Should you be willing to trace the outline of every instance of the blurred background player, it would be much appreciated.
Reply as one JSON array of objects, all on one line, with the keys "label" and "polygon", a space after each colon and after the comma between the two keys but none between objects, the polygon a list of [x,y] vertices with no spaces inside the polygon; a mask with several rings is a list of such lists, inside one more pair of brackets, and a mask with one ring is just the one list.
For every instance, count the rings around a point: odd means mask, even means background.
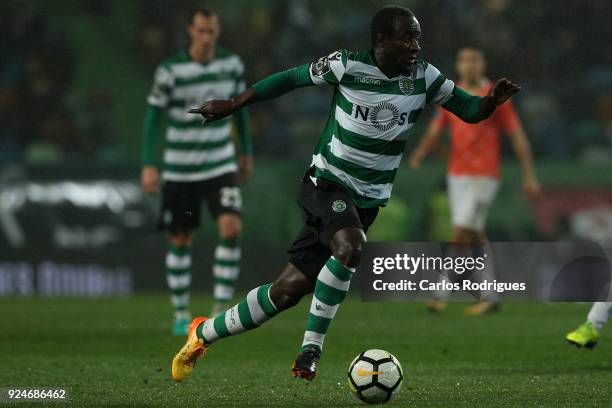
[{"label": "blurred background player", "polygon": [[[538,195],[541,189],[535,174],[530,145],[522,126],[511,101],[507,101],[497,109],[491,117],[478,124],[470,124],[461,120],[449,112],[438,107],[435,117],[417,147],[410,156],[410,164],[413,169],[418,169],[422,160],[437,144],[443,132],[448,128],[451,136],[451,147],[447,181],[448,194],[451,208],[453,231],[452,241],[473,244],[486,241],[485,224],[487,214],[499,187],[500,134],[505,133],[510,139],[514,151],[519,161],[523,175],[523,190],[530,195]],[[456,67],[459,78],[458,85],[471,94],[485,96],[493,83],[485,76],[486,62],[482,51],[476,47],[466,46],[458,50],[456,61]],[[496,310],[498,306],[496,292],[487,293],[487,300],[466,308],[466,314],[480,314]],[[434,312],[444,311],[450,291],[438,291],[436,299],[427,303],[427,307]]]},{"label": "blurred background player", "polygon": [[152,89],[147,99],[148,105],[144,126],[143,166],[141,176],[142,189],[147,193],[157,192],[159,185],[159,175],[154,163],[154,144],[163,114],[167,115],[166,141],[163,156],[164,168],[163,172],[162,203],[159,226],[169,231],[166,261],[167,281],[170,290],[174,317],[173,334],[186,335],[191,317],[189,310],[189,295],[191,280],[191,259],[190,250],[194,236],[194,230],[199,226],[202,201],[206,201],[210,212],[217,222],[219,239],[214,254],[213,272],[214,280],[214,298],[213,315],[224,310],[233,297],[235,284],[239,274],[241,221],[241,195],[237,180],[245,181],[251,174],[253,165],[251,141],[248,125],[248,114],[243,110],[232,116],[235,125],[239,152],[237,157],[232,139],[232,129],[229,118],[203,128],[185,109],[211,99],[227,99],[245,91],[244,66],[240,56],[217,46],[220,30],[218,15],[207,8],[195,8],[190,14],[187,26],[190,42],[188,47],[163,62],[157,69]]},{"label": "blurred background player", "polygon": [[612,302],[595,302],[588,314],[586,322],[573,331],[567,334],[565,338],[567,342],[578,347],[582,347],[591,348],[595,347],[598,341],[600,333],[607,323],[612,307]]}]

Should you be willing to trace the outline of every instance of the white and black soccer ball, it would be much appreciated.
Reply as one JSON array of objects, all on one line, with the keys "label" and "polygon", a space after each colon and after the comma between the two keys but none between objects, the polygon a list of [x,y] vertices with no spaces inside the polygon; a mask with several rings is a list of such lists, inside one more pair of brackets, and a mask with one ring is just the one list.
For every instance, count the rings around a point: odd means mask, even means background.
[{"label": "white and black soccer ball", "polygon": [[371,349],[361,353],[351,362],[348,372],[348,379],[349,385],[354,394],[361,400],[367,403],[386,403],[400,390],[403,379],[403,372],[399,361],[390,353],[386,351],[378,349]]}]

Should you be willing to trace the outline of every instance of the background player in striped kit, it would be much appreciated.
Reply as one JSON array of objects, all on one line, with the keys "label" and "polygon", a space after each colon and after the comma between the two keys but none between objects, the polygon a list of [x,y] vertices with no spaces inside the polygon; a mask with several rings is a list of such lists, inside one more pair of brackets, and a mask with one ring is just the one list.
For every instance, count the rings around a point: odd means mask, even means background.
[{"label": "background player in striped kit", "polygon": [[372,49],[355,52],[339,50],[314,62],[271,75],[231,100],[214,100],[188,111],[203,115],[205,125],[222,119],[253,103],[271,99],[298,88],[315,85],[330,85],[334,87],[333,100],[328,120],[315,149],[310,167],[303,179],[298,201],[306,223],[289,250],[290,260],[274,283],[263,285],[250,291],[245,299],[213,319],[197,318],[192,321],[186,343],[172,361],[172,377],[181,382],[189,375],[197,359],[206,353],[208,345],[221,338],[255,328],[282,311],[295,305],[305,295],[314,291],[301,350],[293,364],[292,375],[310,380],[315,377],[326,332],[346,294],[359,261],[366,231],[390,196],[394,179],[402,155],[407,133],[427,103],[440,104],[466,121],[477,122],[486,118],[501,104],[521,88],[507,79],[497,80],[486,97],[471,96],[457,87],[433,66],[415,57],[419,51],[420,25],[413,13],[407,8],[392,6],[379,10],[371,22]]},{"label": "background player in striped kit", "polygon": [[199,226],[202,201],[206,201],[210,211],[217,221],[219,238],[214,254],[213,274],[215,282],[213,315],[224,310],[233,297],[235,281],[239,276],[241,220],[241,196],[238,184],[238,171],[243,182],[251,175],[253,163],[247,112],[242,110],[233,115],[239,150],[237,158],[232,138],[230,120],[226,119],[204,128],[185,112],[185,108],[206,100],[231,97],[245,90],[244,67],[240,57],[216,45],[220,32],[217,13],[204,8],[196,8],[190,14],[187,29],[190,39],[189,47],[163,62],[157,69],[153,86],[147,100],[148,104],[144,127],[143,167],[141,177],[144,192],[152,193],[158,190],[159,178],[154,162],[154,144],[163,112],[167,114],[166,140],[163,157],[164,167],[163,173],[162,204],[159,226],[169,231],[169,244],[166,260],[167,281],[171,292],[171,301],[174,311],[173,334],[186,335],[191,317],[188,306],[191,277],[191,260],[190,251],[195,229]]},{"label": "background player in striped kit", "polygon": [[[449,201],[451,208],[453,231],[452,242],[476,244],[486,241],[485,223],[488,212],[499,187],[500,136],[503,132],[510,138],[511,144],[523,171],[523,188],[525,193],[533,197],[539,194],[540,188],[535,173],[530,145],[511,101],[507,101],[488,119],[476,125],[466,123],[442,109],[438,108],[435,117],[418,146],[410,156],[410,163],[413,169],[418,169],[420,162],[437,144],[444,131],[448,129],[451,135],[451,146],[447,180]],[[485,96],[492,85],[491,81],[485,77],[485,59],[481,50],[472,46],[465,46],[457,51],[456,67],[460,80],[457,84],[475,95]],[[497,292],[489,292],[480,294],[485,300],[465,309],[466,314],[475,315],[498,310]],[[445,308],[450,291],[437,291],[436,299],[427,303],[427,307],[434,312],[442,312]],[[486,270],[489,275],[493,273],[491,257]]]}]

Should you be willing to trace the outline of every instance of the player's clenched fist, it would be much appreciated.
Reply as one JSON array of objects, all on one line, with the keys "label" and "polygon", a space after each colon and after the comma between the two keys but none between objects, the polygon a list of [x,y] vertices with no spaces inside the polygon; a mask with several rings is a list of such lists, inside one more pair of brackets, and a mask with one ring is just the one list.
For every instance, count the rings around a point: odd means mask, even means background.
[{"label": "player's clenched fist", "polygon": [[494,101],[495,105],[501,105],[514,94],[520,91],[521,87],[506,78],[501,78],[494,82],[494,83],[487,95],[489,97]]}]

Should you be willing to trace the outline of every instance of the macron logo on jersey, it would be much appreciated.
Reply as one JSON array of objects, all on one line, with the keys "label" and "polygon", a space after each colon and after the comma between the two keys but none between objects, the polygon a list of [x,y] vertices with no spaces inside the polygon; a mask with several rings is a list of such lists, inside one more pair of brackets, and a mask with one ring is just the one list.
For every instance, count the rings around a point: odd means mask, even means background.
[{"label": "macron logo on jersey", "polygon": [[379,85],[381,84],[381,80],[380,79],[364,77],[355,77],[355,82],[366,84]]}]

